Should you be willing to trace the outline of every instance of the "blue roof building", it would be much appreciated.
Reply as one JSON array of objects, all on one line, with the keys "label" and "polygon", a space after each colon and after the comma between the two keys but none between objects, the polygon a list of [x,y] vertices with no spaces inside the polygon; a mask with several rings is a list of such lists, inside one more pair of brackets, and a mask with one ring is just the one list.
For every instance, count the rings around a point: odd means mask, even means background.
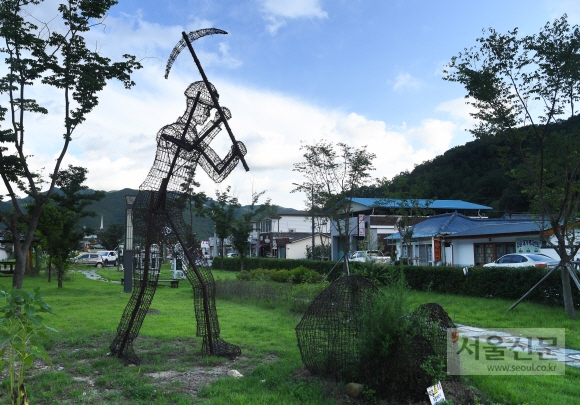
[{"label": "blue roof building", "polygon": [[380,210],[395,210],[403,208],[408,208],[413,206],[434,211],[438,213],[448,212],[487,211],[492,210],[492,207],[472,203],[459,200],[438,200],[416,199],[364,198],[353,198],[352,212],[356,213],[365,211]]},{"label": "blue roof building", "polygon": [[[542,249],[540,238],[542,228],[539,222],[529,217],[499,218],[495,219],[483,218],[471,218],[455,212],[451,214],[443,214],[430,217],[412,226],[410,240],[403,241],[399,232],[393,233],[385,238],[388,243],[397,247],[398,257],[409,258],[414,263],[423,265],[439,263],[458,266],[481,265],[491,262],[508,253],[514,253],[526,246],[536,245],[544,253],[556,258],[553,249]],[[532,240],[532,244],[525,242]]]}]

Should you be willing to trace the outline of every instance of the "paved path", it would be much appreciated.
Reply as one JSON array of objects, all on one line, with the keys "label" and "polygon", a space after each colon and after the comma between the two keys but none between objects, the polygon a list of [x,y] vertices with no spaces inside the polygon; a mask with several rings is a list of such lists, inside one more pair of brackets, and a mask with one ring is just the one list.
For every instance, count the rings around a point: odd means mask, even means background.
[{"label": "paved path", "polygon": [[78,270],[76,271],[82,273],[88,278],[94,280],[115,283],[120,284],[120,281],[115,281],[106,279],[102,277],[96,273],[96,270]]},{"label": "paved path", "polygon": [[[464,337],[473,338],[479,337],[482,340],[494,336],[498,336],[502,338],[502,343],[497,345],[512,349],[514,342],[518,341],[518,346],[525,346],[519,350],[524,351],[529,346],[525,343],[527,339],[523,340],[519,337],[510,335],[508,333],[464,325],[459,325],[458,323],[457,327],[460,336]],[[532,339],[530,346],[533,352],[539,352],[550,353],[550,356],[557,356],[557,361],[564,362],[566,365],[580,368],[580,351],[578,350],[568,349],[560,347],[551,347],[541,346],[537,339]]]}]

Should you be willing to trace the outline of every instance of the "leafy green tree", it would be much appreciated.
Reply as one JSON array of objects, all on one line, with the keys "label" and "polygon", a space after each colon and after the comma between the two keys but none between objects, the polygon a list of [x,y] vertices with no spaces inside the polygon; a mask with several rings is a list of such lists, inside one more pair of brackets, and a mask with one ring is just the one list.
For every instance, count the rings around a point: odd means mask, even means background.
[{"label": "leafy green tree", "polygon": [[574,271],[571,264],[580,247],[577,237],[577,221],[580,211],[580,137],[576,117],[576,105],[580,99],[580,27],[570,26],[565,15],[543,27],[538,34],[519,36],[517,28],[503,35],[492,28],[484,32],[484,37],[478,39],[479,45],[465,50],[451,60],[446,71],[446,80],[462,84],[467,92],[467,103],[475,107],[476,111],[472,114],[478,121],[478,125],[470,131],[478,138],[501,137],[507,142],[506,153],[515,153],[520,163],[511,170],[531,198],[542,228],[548,224],[556,241],[553,245],[561,260],[561,275],[566,312],[571,318],[575,318],[571,289],[570,276]]},{"label": "leafy green tree", "polygon": [[125,233],[125,226],[121,224],[109,224],[99,235],[99,240],[106,250],[113,250],[123,241],[123,237]]},{"label": "leafy green tree", "polygon": [[234,218],[231,224],[230,236],[232,244],[238,253],[240,258],[240,270],[243,270],[244,259],[248,254],[251,244],[249,238],[253,229],[253,224],[261,221],[266,218],[277,216],[278,207],[271,205],[271,200],[268,198],[264,204],[258,205],[259,199],[265,192],[253,192],[251,205],[243,210],[242,214]]},{"label": "leafy green tree", "polygon": [[304,151],[304,161],[294,164],[294,170],[302,174],[305,178],[304,182],[295,188],[292,192],[304,192],[311,208],[319,211],[319,215],[328,217],[339,236],[341,249],[344,253],[350,250],[350,235],[356,222],[351,219],[352,211],[352,199],[358,197],[357,192],[370,181],[370,171],[374,170],[373,161],[376,155],[367,151],[365,146],[358,149],[344,143],[335,144],[325,141],[320,141],[311,145],[303,143],[300,149]]},{"label": "leafy green tree", "polygon": [[[3,0],[0,4],[0,37],[3,41],[0,52],[5,58],[5,73],[0,79],[0,124],[8,120],[8,125],[0,126],[0,175],[12,204],[12,212],[0,212],[0,219],[14,235],[19,235],[19,228],[23,223],[26,229],[22,242],[19,237],[14,237],[14,251],[16,262],[13,285],[22,288],[26,259],[43,207],[53,195],[61,165],[75,130],[98,103],[97,95],[112,78],[122,81],[127,89],[133,86],[130,74],[141,66],[132,55],[124,55],[125,61],[114,62],[88,47],[83,36],[92,29],[103,25],[103,20],[110,7],[118,2],[114,0],[69,0],[58,6],[60,17],[49,22],[38,19],[35,15],[42,0]],[[51,88],[60,93],[64,104],[61,151],[56,158],[48,188],[43,192],[40,187],[44,181],[42,175],[29,169],[31,158],[25,150],[25,141],[29,140],[27,134],[28,122],[35,119],[35,114],[48,114],[48,110],[29,96],[33,85]],[[33,210],[23,210],[18,204],[19,192],[33,200]]]},{"label": "leafy green tree", "polygon": [[230,196],[231,187],[228,186],[225,192],[216,191],[216,200],[210,200],[206,207],[202,212],[214,222],[216,236],[220,239],[220,258],[221,256],[220,269],[223,267],[224,248],[224,239],[228,238],[232,233],[232,224],[236,209],[241,207],[236,197]]},{"label": "leafy green tree", "polygon": [[328,260],[331,255],[331,246],[326,243],[320,243],[315,245],[314,252],[314,256],[312,252],[312,247],[309,245],[306,246],[306,258],[314,258],[314,260]]},{"label": "leafy green tree", "polygon": [[188,225],[191,233],[193,234],[194,224],[194,218],[197,217],[204,216],[204,208],[208,198],[205,193],[196,191],[196,188],[200,187],[200,183],[196,181],[194,177],[195,171],[195,167],[197,166],[197,162],[191,162],[191,166],[186,168],[188,173],[187,180],[180,185],[181,193],[178,198],[178,203],[181,205],[188,215],[189,221]]},{"label": "leafy green tree", "polygon": [[69,165],[68,169],[59,172],[56,184],[61,192],[54,193],[51,201],[45,203],[37,228],[44,237],[46,250],[50,257],[50,266],[54,265],[57,272],[58,288],[62,288],[63,278],[70,265],[70,260],[77,248],[80,241],[85,235],[86,230],[80,227],[79,222],[82,218],[96,215],[94,211],[85,210],[89,205],[104,198],[105,193],[101,191],[89,192],[87,186],[83,184],[86,180],[87,168]]}]

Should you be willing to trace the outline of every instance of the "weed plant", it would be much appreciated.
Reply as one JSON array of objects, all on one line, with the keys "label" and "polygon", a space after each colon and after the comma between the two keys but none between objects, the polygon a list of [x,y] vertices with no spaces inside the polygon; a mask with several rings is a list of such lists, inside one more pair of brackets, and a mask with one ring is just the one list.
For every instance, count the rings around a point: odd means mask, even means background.
[{"label": "weed plant", "polygon": [[361,316],[360,350],[362,383],[382,397],[395,394],[399,397],[411,397],[420,398],[424,395],[425,389],[438,379],[446,377],[444,367],[446,352],[437,349],[446,345],[443,338],[436,333],[440,330],[436,325],[429,327],[423,314],[419,313],[412,313],[409,296],[409,290],[402,271],[390,273],[381,294],[374,295],[372,304]]}]

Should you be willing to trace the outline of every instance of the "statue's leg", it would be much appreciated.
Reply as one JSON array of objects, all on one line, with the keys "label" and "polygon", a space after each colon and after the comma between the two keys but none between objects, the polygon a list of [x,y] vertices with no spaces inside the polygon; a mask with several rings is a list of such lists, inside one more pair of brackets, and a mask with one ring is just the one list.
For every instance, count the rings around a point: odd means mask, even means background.
[{"label": "statue's leg", "polygon": [[[134,353],[133,342],[137,337],[146,315],[153,299],[158,284],[159,272],[151,272],[151,262],[152,257],[151,246],[155,240],[155,223],[159,220],[153,213],[149,212],[145,218],[139,215],[134,215],[134,228],[137,239],[145,233],[144,244],[144,253],[145,255],[141,271],[138,271],[134,265],[133,274],[134,287],[130,298],[117,329],[117,334],[110,346],[111,354],[115,355],[128,363],[136,364],[140,364],[140,358]],[[140,192],[140,194],[150,194],[144,193]]]},{"label": "statue's leg", "polygon": [[188,230],[180,213],[169,218],[176,237],[183,248],[183,253],[188,264],[186,275],[193,288],[194,296],[194,305],[197,327],[197,336],[203,338],[202,351],[204,355],[229,356],[240,356],[241,350],[239,346],[227,342],[220,338],[220,330],[215,301],[216,288],[214,279],[210,269],[207,265],[203,265],[205,262],[198,253],[189,248],[186,244],[182,236]]}]

